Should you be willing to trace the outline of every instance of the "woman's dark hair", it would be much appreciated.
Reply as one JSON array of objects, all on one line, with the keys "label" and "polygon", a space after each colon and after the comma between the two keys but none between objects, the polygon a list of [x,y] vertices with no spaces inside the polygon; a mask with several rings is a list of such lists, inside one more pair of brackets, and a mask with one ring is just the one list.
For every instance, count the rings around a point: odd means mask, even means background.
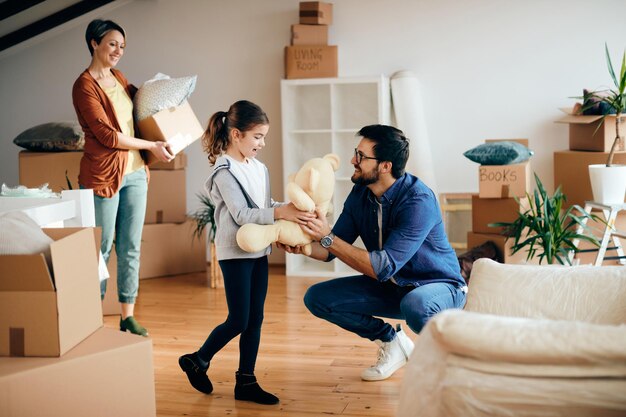
[{"label": "woman's dark hair", "polygon": [[269,125],[269,120],[265,112],[257,105],[251,102],[244,100],[233,103],[227,112],[219,111],[213,114],[209,120],[207,128],[202,137],[202,143],[204,151],[208,153],[208,158],[211,164],[214,164],[218,156],[225,152],[230,142],[230,133],[232,129],[236,129],[243,133],[250,130],[258,125]]},{"label": "woman's dark hair", "polygon": [[373,149],[375,158],[379,161],[388,161],[392,162],[392,168],[391,173],[393,177],[397,179],[404,174],[409,155],[409,139],[405,137],[403,132],[395,127],[377,124],[364,127],[356,134],[375,143]]},{"label": "woman's dark hair", "polygon": [[110,20],[96,19],[91,21],[87,27],[85,35],[86,42],[89,49],[91,55],[93,56],[93,48],[91,44],[91,40],[95,40],[98,45],[106,34],[112,30],[117,30],[122,34],[124,38],[126,37],[125,32],[121,26]]}]

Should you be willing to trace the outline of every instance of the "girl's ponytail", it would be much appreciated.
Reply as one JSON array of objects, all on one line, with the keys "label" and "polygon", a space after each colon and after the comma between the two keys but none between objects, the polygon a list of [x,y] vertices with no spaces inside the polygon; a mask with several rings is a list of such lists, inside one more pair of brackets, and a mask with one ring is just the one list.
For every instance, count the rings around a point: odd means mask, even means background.
[{"label": "girl's ponytail", "polygon": [[218,156],[225,152],[229,143],[229,139],[227,121],[227,112],[222,111],[218,111],[209,118],[208,126],[202,137],[203,150],[208,154],[209,163],[214,164]]}]

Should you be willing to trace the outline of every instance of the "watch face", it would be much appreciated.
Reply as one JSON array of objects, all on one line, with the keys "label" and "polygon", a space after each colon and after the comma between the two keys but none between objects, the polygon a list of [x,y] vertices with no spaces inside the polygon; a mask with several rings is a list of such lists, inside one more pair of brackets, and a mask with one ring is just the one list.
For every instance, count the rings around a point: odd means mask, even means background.
[{"label": "watch face", "polygon": [[327,235],[328,236],[324,236],[320,241],[321,246],[325,248],[327,248],[331,246],[333,242],[333,241],[332,237]]}]

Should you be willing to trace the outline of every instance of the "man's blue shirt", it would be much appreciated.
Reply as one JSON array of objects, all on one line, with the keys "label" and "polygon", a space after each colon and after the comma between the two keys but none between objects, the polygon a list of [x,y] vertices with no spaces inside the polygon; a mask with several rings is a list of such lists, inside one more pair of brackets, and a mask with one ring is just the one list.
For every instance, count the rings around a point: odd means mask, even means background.
[{"label": "man's blue shirt", "polygon": [[[447,282],[463,287],[465,283],[461,275],[457,257],[446,236],[438,203],[432,190],[416,177],[407,173],[398,179],[381,197],[379,203],[374,194],[365,186],[355,184],[346,200],[341,214],[333,228],[334,235],[351,244],[360,236],[369,254],[370,260],[378,280],[382,282],[392,279],[400,286],[412,285],[417,286],[433,282]],[[382,207],[382,249],[379,248],[378,204]]]}]

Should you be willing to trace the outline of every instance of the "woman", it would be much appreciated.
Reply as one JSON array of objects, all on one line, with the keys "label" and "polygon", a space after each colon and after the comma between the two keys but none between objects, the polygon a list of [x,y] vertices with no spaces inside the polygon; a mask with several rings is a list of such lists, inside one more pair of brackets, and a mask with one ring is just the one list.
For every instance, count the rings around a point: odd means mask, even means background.
[{"label": "woman", "polygon": [[[140,150],[152,152],[160,161],[168,161],[173,158],[166,143],[149,141],[134,137],[133,112],[132,98],[137,89],[128,82],[122,73],[114,68],[122,57],[126,44],[124,30],[114,22],[96,19],[89,23],[85,37],[92,58],[89,66],[78,78],[74,84],[72,94],[73,102],[79,122],[85,134],[85,150],[80,164],[79,183],[82,188],[94,189],[96,225],[102,228],[101,250],[106,261],[108,261],[114,237],[118,262],[118,298],[121,305],[120,330],[144,336],[149,334],[134,318],[134,304],[138,293],[140,244],[145,214],[147,194],[148,170]],[[101,297],[106,292],[106,281],[101,282]]]}]

